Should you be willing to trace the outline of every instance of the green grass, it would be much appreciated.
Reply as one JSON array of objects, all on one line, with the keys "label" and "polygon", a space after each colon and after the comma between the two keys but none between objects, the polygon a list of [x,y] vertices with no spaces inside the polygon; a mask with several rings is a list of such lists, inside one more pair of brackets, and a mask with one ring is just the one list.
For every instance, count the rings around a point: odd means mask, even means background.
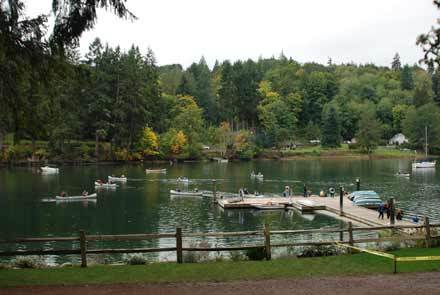
[{"label": "green grass", "polygon": [[[126,265],[120,266],[95,266],[82,269],[78,267],[39,269],[0,269],[0,287],[8,287],[22,285],[80,284],[125,283],[145,283],[207,281],[220,281],[243,280],[278,278],[292,278],[324,276],[357,275],[392,273],[392,262],[388,259],[363,253],[359,254],[325,257],[296,259],[296,258],[267,261],[219,262],[198,263],[194,264],[156,263],[145,265],[130,266]],[[398,272],[440,271],[440,261],[425,261],[423,262],[398,262]],[[424,248],[399,250],[391,252],[399,256],[415,256],[440,255],[440,248],[425,249]]]},{"label": "green grass", "polygon": [[[368,154],[363,153],[359,150],[353,149],[349,149],[348,144],[343,144],[337,148],[324,148],[320,146],[305,146],[299,147],[293,150],[283,150],[282,152],[284,157],[350,157],[368,157]],[[390,148],[380,147],[373,151],[371,156],[378,158],[397,158],[414,157],[414,151],[402,151],[398,149]],[[269,150],[266,152],[270,152]]]}]

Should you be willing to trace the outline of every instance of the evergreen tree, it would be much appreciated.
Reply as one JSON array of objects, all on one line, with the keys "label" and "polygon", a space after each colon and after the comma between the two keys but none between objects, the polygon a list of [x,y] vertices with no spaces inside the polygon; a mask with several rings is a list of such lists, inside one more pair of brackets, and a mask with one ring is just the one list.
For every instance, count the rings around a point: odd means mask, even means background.
[{"label": "evergreen tree", "polygon": [[404,90],[412,90],[414,87],[414,83],[412,75],[412,71],[410,67],[407,65],[405,65],[402,70],[400,79],[401,81],[401,89]]},{"label": "evergreen tree", "polygon": [[392,70],[396,71],[400,71],[401,70],[401,66],[400,57],[398,53],[396,53],[391,64],[391,66]]},{"label": "evergreen tree", "polygon": [[433,96],[434,102],[438,105],[440,105],[440,72],[437,68],[433,73],[432,78],[432,84]]},{"label": "evergreen tree", "polygon": [[326,104],[323,109],[322,116],[322,126],[321,143],[323,147],[327,147],[332,148],[339,147],[341,142],[340,127],[340,122],[338,112],[334,105],[330,104]]}]

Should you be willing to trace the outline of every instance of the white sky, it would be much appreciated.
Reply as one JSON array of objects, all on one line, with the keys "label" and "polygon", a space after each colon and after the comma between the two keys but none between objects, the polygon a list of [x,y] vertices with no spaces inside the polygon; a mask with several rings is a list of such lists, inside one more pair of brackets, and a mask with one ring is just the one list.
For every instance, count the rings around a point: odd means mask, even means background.
[{"label": "white sky", "polygon": [[[89,44],[96,36],[113,46],[119,45],[124,49],[128,49],[134,42],[144,53],[150,46],[155,54],[159,65],[179,63],[186,67],[204,55],[209,65],[213,65],[215,60],[232,60],[263,57],[278,56],[281,51],[287,56],[301,62],[313,62],[326,63],[330,56],[334,63],[352,62],[359,63],[372,62],[379,65],[389,66],[395,52],[399,52],[402,63],[415,64],[422,56],[422,50],[414,44],[418,34],[428,31],[440,15],[430,0],[265,0],[128,0],[127,6],[139,19],[133,22],[117,18],[108,12],[100,11],[97,24],[93,30],[85,33],[82,37],[80,48],[82,53],[87,53]],[[25,0],[30,15],[50,12],[51,0]]]}]

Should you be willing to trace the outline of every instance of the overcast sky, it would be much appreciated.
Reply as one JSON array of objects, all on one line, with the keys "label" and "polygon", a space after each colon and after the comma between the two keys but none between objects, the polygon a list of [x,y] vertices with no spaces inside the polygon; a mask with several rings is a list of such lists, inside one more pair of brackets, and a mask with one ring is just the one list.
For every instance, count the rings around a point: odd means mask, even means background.
[{"label": "overcast sky", "polygon": [[[108,12],[100,11],[97,24],[93,30],[85,33],[81,40],[81,53],[87,52],[89,43],[97,36],[112,46],[120,45],[123,49],[127,49],[133,44],[137,44],[144,53],[149,46],[154,51],[159,65],[179,63],[186,67],[203,56],[211,66],[215,60],[232,60],[263,57],[278,56],[281,51],[287,56],[301,62],[313,62],[326,63],[330,56],[335,63],[353,62],[358,63],[372,63],[389,66],[393,56],[397,51],[400,55],[403,63],[415,64],[422,56],[422,50],[415,45],[417,35],[428,31],[440,15],[430,0],[274,0],[268,1],[252,0],[128,0],[127,6],[139,19],[133,22],[119,19]],[[29,14],[49,13],[51,0],[26,0]]]}]

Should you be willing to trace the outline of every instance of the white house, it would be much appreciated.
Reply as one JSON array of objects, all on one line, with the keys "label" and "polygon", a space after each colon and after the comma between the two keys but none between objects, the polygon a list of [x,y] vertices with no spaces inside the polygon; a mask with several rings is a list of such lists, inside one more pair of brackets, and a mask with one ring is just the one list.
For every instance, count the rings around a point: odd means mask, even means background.
[{"label": "white house", "polygon": [[400,145],[404,143],[408,143],[408,139],[401,133],[399,133],[395,135],[389,140],[389,144],[392,145]]}]

